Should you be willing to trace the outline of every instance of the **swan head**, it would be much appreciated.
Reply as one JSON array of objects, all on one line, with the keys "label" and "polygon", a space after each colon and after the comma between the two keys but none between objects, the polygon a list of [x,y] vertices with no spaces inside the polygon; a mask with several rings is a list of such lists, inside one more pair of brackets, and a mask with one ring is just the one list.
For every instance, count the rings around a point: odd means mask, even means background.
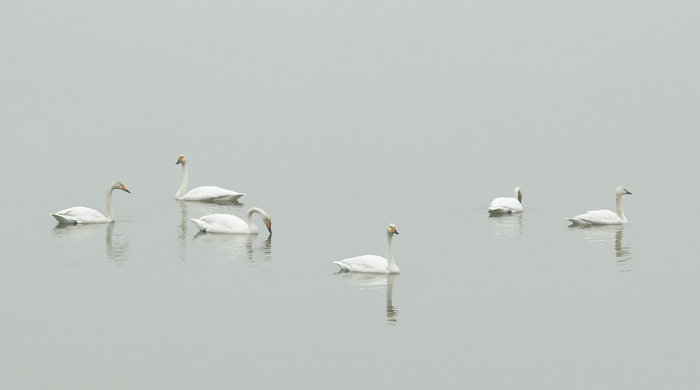
[{"label": "swan head", "polygon": [[185,155],[181,154],[178,159],[176,163],[176,165],[179,164],[184,164],[186,163],[186,159]]},{"label": "swan head", "polygon": [[518,199],[519,202],[522,203],[522,193],[520,187],[515,187],[514,194],[514,198]]},{"label": "swan head", "polygon": [[261,210],[260,211],[260,216],[261,216],[264,223],[267,228],[270,235],[272,234],[272,230],[271,227],[272,223],[271,218],[267,213]]},{"label": "swan head", "polygon": [[627,190],[621,186],[617,188],[615,192],[616,196],[619,196],[629,194],[631,195],[632,193]]},{"label": "swan head", "polygon": [[112,184],[112,189],[119,189],[124,191],[128,193],[130,193],[130,192],[121,182],[117,181]]},{"label": "swan head", "polygon": [[392,223],[393,224],[389,224],[387,231],[388,234],[397,234],[398,236],[399,232],[396,230],[396,226]]}]

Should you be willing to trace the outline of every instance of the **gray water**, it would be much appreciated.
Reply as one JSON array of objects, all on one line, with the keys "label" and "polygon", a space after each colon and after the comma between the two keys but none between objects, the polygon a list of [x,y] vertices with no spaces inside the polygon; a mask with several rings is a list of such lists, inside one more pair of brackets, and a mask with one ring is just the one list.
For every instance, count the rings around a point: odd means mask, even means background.
[{"label": "gray water", "polygon": [[[578,389],[691,389],[700,386],[696,365],[700,344],[698,232],[692,205],[697,192],[700,46],[697,3],[625,2],[574,5],[542,2],[408,4],[391,2],[142,3],[129,1],[111,4],[26,2],[0,5],[0,120],[3,168],[1,175],[4,224],[0,229],[0,383],[2,389],[381,388]],[[251,207],[261,207],[273,217],[273,233],[248,237],[201,234],[189,219],[212,213],[243,215]],[[357,255],[386,253],[386,225],[398,226],[393,248],[400,276],[339,274],[333,261]],[[121,180],[131,192],[114,191],[115,224],[59,227],[49,213],[80,204],[105,213],[104,192],[111,181]],[[239,204],[223,205],[175,201],[183,170],[175,162],[182,152],[189,160],[190,186],[215,185],[246,193]],[[614,209],[614,189],[620,185],[634,194],[623,197],[627,226],[572,229],[564,219],[593,209]],[[494,197],[511,195],[515,186],[523,188],[524,214],[490,219],[486,210]]]}]

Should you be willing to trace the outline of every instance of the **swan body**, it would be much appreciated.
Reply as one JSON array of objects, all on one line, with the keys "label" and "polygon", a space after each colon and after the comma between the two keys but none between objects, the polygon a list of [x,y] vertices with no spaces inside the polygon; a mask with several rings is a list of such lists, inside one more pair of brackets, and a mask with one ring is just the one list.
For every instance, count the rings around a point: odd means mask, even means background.
[{"label": "swan body", "polygon": [[176,195],[176,200],[197,201],[235,201],[246,194],[233,191],[215,186],[205,186],[194,188],[187,193],[188,177],[187,161],[185,155],[180,155],[176,164],[181,164],[183,168],[183,179],[180,187]]},{"label": "swan body", "polygon": [[520,187],[516,187],[514,191],[514,197],[503,197],[495,198],[492,202],[488,210],[490,214],[506,214],[522,212],[523,208],[521,201],[522,201],[522,195]]},{"label": "swan body", "polygon": [[216,214],[206,215],[196,219],[190,219],[202,232],[209,233],[238,234],[258,234],[258,227],[252,221],[252,214],[256,213],[260,215],[270,234],[272,234],[271,227],[271,218],[266,212],[259,208],[253,206],[247,213],[244,220],[236,216],[228,214]]},{"label": "swan body", "polygon": [[387,230],[387,258],[375,255],[367,255],[354,257],[334,262],[336,264],[340,267],[341,271],[349,272],[372,273],[397,274],[401,272],[393,259],[392,246],[392,239],[395,234],[399,234],[394,224],[390,224]]},{"label": "swan body", "polygon": [[608,210],[599,210],[589,211],[586,213],[571,218],[567,218],[568,221],[572,222],[572,225],[606,225],[625,224],[628,222],[624,214],[622,204],[622,195],[633,194],[622,187],[618,187],[615,191],[616,199],[616,210],[615,212]]},{"label": "swan body", "polygon": [[112,191],[115,189],[119,189],[129,193],[131,192],[120,182],[116,181],[111,183],[106,194],[106,203],[109,216],[106,217],[96,210],[89,208],[80,206],[74,207],[59,211],[59,212],[49,214],[57,220],[59,224],[75,224],[73,225],[89,223],[107,223],[115,221],[115,216],[111,200]]}]

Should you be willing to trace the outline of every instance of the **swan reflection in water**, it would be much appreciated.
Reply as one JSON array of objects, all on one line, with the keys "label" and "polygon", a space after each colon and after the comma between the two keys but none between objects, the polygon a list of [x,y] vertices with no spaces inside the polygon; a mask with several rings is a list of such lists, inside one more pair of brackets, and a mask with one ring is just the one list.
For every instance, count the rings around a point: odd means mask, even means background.
[{"label": "swan reflection in water", "polygon": [[372,289],[380,289],[386,286],[386,310],[387,324],[392,325],[396,325],[399,310],[393,304],[393,286],[395,281],[401,274],[381,274],[365,273],[345,272],[341,271],[336,273],[336,275],[340,275],[352,284],[358,286],[359,290]]},{"label": "swan reflection in water", "polygon": [[[128,259],[129,245],[128,239],[122,234],[115,234],[114,231],[116,224],[113,222],[105,224],[85,224],[73,225],[59,224],[54,227],[52,233],[53,237],[61,240],[56,242],[56,246],[62,248],[64,244],[70,245],[70,251],[73,253],[91,253],[98,250],[97,240],[104,232],[105,238],[106,258],[118,265],[123,265],[122,263]],[[75,256],[67,256],[71,259]]]},{"label": "swan reflection in water", "polygon": [[111,223],[107,225],[106,234],[106,246],[107,258],[115,262],[122,262],[126,261],[129,249],[129,243],[127,239],[122,234],[118,234],[114,235],[113,232],[116,223]]},{"label": "swan reflection in water", "polygon": [[217,251],[216,259],[221,262],[236,261],[242,256],[246,256],[248,262],[270,262],[272,258],[271,239],[271,235],[264,240],[254,244],[259,235],[255,234],[224,234],[206,233],[199,231],[193,238],[194,241],[204,244],[208,247]]},{"label": "swan reflection in water", "polygon": [[181,211],[181,220],[178,226],[178,239],[180,243],[180,260],[185,261],[187,257],[187,247],[186,243],[187,241],[188,217],[189,216],[187,202],[183,201],[177,201],[180,205]]},{"label": "swan reflection in water", "polygon": [[609,242],[614,242],[615,254],[620,272],[630,272],[628,260],[632,259],[631,249],[629,245],[624,245],[622,241],[624,229],[626,225],[595,225],[581,226],[571,225],[568,229],[578,231],[584,240],[602,245]]},{"label": "swan reflection in water", "polygon": [[515,214],[491,214],[489,217],[489,222],[493,228],[494,236],[498,238],[516,238],[520,239],[522,235],[523,225],[523,220],[522,222],[523,214],[521,213],[517,213]]}]

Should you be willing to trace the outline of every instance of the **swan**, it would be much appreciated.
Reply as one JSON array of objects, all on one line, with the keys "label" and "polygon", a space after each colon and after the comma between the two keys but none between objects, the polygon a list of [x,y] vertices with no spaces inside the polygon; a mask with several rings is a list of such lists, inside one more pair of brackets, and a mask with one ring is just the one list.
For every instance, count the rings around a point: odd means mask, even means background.
[{"label": "swan", "polygon": [[567,218],[568,221],[572,222],[572,225],[602,225],[625,224],[628,222],[624,214],[622,204],[622,195],[633,194],[621,186],[615,190],[616,202],[616,211],[614,212],[607,210],[602,210],[588,211],[587,213],[576,216],[572,218]]},{"label": "swan", "polygon": [[175,164],[181,164],[183,168],[183,179],[180,187],[176,195],[176,200],[197,201],[235,201],[246,194],[233,191],[214,186],[204,186],[195,188],[186,193],[188,182],[188,176],[187,161],[185,156],[181,154]]},{"label": "swan", "polygon": [[520,187],[516,187],[514,191],[513,197],[503,197],[495,198],[492,202],[488,210],[490,214],[506,214],[521,212],[523,211],[523,207],[521,203],[522,199],[522,195]]},{"label": "swan", "polygon": [[109,216],[110,217],[106,217],[99,212],[90,208],[79,206],[70,208],[51,214],[60,224],[72,224],[76,225],[82,223],[106,223],[115,221],[115,216],[111,201],[112,191],[115,189],[119,189],[129,193],[131,192],[119,181],[114,181],[108,188],[106,196],[106,204]]},{"label": "swan", "polygon": [[244,220],[236,216],[228,214],[216,214],[206,215],[196,219],[190,219],[202,232],[209,233],[240,234],[258,234],[258,227],[252,221],[252,214],[256,213],[260,215],[268,230],[271,236],[271,219],[268,213],[257,207],[252,207],[247,213]]},{"label": "swan", "polygon": [[392,249],[392,240],[394,234],[399,234],[394,224],[389,224],[387,231],[387,257],[386,259],[380,256],[372,255],[367,255],[349,258],[333,262],[340,267],[341,271],[351,272],[374,273],[399,274],[400,271],[393,258]]}]

